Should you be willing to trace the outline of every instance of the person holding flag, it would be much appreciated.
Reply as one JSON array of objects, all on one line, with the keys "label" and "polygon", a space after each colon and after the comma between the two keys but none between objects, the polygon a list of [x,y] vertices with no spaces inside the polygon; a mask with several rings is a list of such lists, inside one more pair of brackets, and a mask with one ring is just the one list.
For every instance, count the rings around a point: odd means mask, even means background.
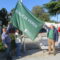
[{"label": "person holding flag", "polygon": [[48,30],[47,36],[48,38],[48,54],[50,55],[52,52],[53,50],[53,54],[56,55],[55,44],[56,41],[58,41],[58,35],[59,37],[58,32],[58,30],[52,25],[51,24],[48,28],[45,24],[44,27],[46,27]]},{"label": "person holding flag", "polygon": [[2,36],[1,35],[3,45],[5,48],[5,55],[7,60],[12,60],[11,51],[11,39],[8,32],[7,33],[7,28],[5,27],[1,30],[3,31]]},{"label": "person holding flag", "polygon": [[17,28],[15,34],[15,38],[16,50],[16,57],[19,58],[21,57],[21,53],[22,45],[22,37],[24,36],[21,35],[19,30]]}]

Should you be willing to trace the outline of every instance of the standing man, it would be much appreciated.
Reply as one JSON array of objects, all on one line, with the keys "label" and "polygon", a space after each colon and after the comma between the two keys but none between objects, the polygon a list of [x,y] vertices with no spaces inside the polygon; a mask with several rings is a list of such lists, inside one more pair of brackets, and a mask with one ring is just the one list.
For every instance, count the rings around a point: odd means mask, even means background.
[{"label": "standing man", "polygon": [[8,59],[12,60],[11,53],[11,39],[8,33],[7,34],[7,30],[8,29],[4,28],[1,30],[3,31],[2,36],[2,42],[5,48],[6,48],[5,53],[7,60],[10,60]]},{"label": "standing man", "polygon": [[58,32],[56,28],[52,25],[48,28],[48,35],[47,33],[48,39],[48,46],[49,54],[51,54],[52,49],[53,51],[54,56],[56,54],[55,49],[55,43],[58,39]]},{"label": "standing man", "polygon": [[17,29],[15,33],[15,38],[16,50],[16,54],[17,58],[20,58],[21,57],[21,53],[22,43],[22,38],[23,36],[18,32],[21,32]]}]

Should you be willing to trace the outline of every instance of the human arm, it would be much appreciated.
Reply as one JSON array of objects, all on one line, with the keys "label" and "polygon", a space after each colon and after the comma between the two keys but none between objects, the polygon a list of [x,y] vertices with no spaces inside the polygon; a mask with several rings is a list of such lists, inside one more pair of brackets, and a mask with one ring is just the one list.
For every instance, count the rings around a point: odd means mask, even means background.
[{"label": "human arm", "polygon": [[2,35],[2,42],[5,48],[7,48],[8,47],[5,41],[6,37],[5,35]]},{"label": "human arm", "polygon": [[58,41],[59,35],[57,28],[56,31],[56,41]]}]

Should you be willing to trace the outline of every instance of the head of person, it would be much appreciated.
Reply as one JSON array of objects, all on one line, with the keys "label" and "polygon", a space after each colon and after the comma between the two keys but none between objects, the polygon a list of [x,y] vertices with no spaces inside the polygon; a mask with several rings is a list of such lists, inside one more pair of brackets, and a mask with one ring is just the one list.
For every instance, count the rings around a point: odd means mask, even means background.
[{"label": "head of person", "polygon": [[54,29],[54,26],[52,25],[50,25],[50,29]]},{"label": "head of person", "polygon": [[7,32],[7,29],[5,28],[2,29],[3,32]]},{"label": "head of person", "polygon": [[19,33],[19,30],[17,28],[16,32]]}]

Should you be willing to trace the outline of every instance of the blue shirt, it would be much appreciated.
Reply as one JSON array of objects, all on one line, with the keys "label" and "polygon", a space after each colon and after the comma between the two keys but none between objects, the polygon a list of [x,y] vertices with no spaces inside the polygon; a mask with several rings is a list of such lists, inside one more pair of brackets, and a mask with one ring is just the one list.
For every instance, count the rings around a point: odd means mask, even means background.
[{"label": "blue shirt", "polygon": [[8,34],[7,35],[4,31],[2,34],[2,40],[3,44],[11,43],[11,39]]}]

